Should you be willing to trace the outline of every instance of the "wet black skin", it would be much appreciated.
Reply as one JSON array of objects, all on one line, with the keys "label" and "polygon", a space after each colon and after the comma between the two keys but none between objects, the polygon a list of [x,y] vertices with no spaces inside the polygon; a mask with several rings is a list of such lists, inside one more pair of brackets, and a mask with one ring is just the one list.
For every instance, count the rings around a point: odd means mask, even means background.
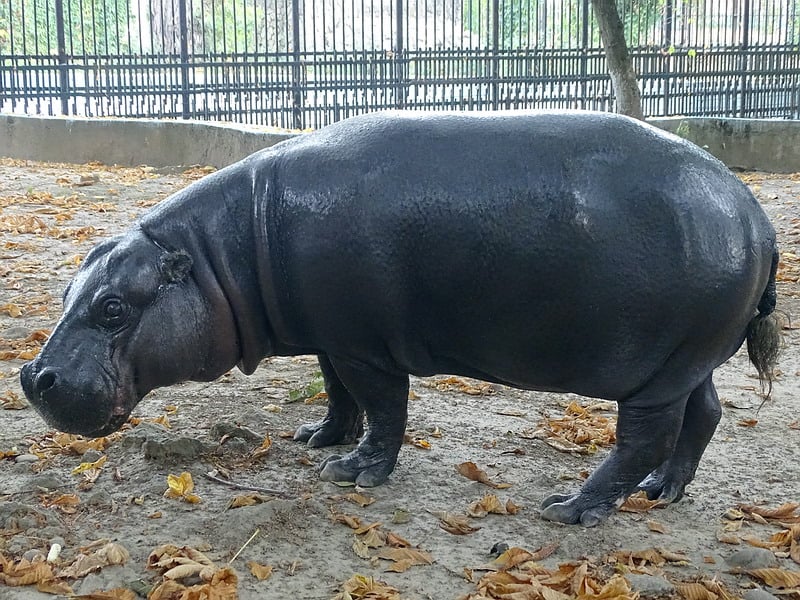
[{"label": "wet black skin", "polygon": [[541,516],[566,523],[598,524],[640,485],[651,496],[677,501],[689,483],[721,414],[711,372],[739,348],[769,281],[775,250],[775,232],[748,189],[720,163],[689,143],[624,117],[592,113],[499,113],[479,115],[389,113],[357,117],[264,150],[181,191],[151,211],[127,234],[101,244],[88,256],[65,294],[64,314],[40,355],[22,369],[25,394],[51,425],[63,430],[99,437],[117,429],[148,390],[186,380],[212,380],[235,365],[250,374],[266,355],[318,354],[330,401],[326,418],[299,428],[294,438],[316,447],[360,442],[349,454],[331,456],[322,467],[321,479],[379,486],[394,469],[407,420],[408,375],[459,374],[534,390],[564,391],[619,401],[618,445],[577,493],[547,498]]}]

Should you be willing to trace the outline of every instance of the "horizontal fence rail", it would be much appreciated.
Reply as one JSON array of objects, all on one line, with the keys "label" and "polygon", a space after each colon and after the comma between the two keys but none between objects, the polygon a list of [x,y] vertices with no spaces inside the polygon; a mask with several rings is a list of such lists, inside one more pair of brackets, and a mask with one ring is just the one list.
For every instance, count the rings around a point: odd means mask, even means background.
[{"label": "horizontal fence rail", "polygon": [[[0,0],[0,111],[26,114],[186,118],[251,123],[297,129],[316,128],[349,116],[378,109],[477,110],[524,108],[572,108],[614,110],[615,100],[590,0]],[[800,118],[800,0],[618,0],[647,116],[716,116]]]}]

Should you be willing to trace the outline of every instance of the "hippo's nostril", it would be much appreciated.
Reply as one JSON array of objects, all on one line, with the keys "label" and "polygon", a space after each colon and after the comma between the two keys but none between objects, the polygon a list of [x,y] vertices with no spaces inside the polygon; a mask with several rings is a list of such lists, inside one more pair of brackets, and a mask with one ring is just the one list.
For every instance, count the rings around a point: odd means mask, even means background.
[{"label": "hippo's nostril", "polygon": [[55,371],[51,369],[45,369],[38,374],[35,380],[35,388],[40,394],[46,392],[55,386],[57,380],[57,376]]}]

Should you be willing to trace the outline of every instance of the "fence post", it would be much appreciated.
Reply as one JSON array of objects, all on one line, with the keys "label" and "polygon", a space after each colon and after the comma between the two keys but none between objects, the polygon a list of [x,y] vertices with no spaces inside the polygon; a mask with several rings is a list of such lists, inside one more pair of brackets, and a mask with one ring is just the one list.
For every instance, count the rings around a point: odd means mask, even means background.
[{"label": "fence post", "polygon": [[304,119],[302,85],[301,53],[300,38],[300,27],[299,0],[292,0],[292,34],[293,38],[292,43],[293,60],[292,75],[292,101],[293,127],[300,130],[304,129]]},{"label": "fence post", "polygon": [[404,61],[404,43],[403,28],[404,24],[403,5],[403,0],[396,0],[395,5],[395,35],[394,62],[395,96],[395,104],[396,108],[401,109],[405,107],[405,89],[404,80],[405,76]]},{"label": "fence post", "polygon": [[183,119],[190,119],[190,114],[189,108],[190,100],[190,94],[188,44],[188,27],[187,20],[186,0],[178,0],[179,15],[180,49],[181,87],[182,105],[181,115]]},{"label": "fence post", "polygon": [[69,115],[69,96],[70,92],[68,63],[69,59],[66,53],[65,28],[63,6],[63,0],[55,0],[55,13],[57,37],[58,53],[60,100],[61,98],[61,111],[63,115]]},{"label": "fence post", "polygon": [[583,109],[591,108],[588,101],[588,62],[590,19],[589,11],[590,9],[590,0],[583,0],[582,5],[582,15],[583,19],[581,25],[582,29],[581,34],[581,107]]},{"label": "fence post", "polygon": [[746,111],[748,99],[746,89],[747,81],[748,77],[747,73],[748,65],[748,54],[750,32],[751,0],[743,0],[742,36],[741,40],[739,66],[740,78],[740,98],[739,117],[747,117]]},{"label": "fence post", "polygon": [[667,51],[663,54],[662,63],[664,66],[664,71],[662,83],[663,89],[664,115],[668,117],[671,113],[671,76],[670,76],[672,64],[673,56],[669,49],[673,47],[673,42],[674,0],[666,0],[665,4],[662,37],[663,46]]},{"label": "fence post", "polygon": [[499,74],[499,0],[492,0],[492,60],[491,64],[492,94],[492,106],[495,111],[499,106],[499,84],[498,80]]}]

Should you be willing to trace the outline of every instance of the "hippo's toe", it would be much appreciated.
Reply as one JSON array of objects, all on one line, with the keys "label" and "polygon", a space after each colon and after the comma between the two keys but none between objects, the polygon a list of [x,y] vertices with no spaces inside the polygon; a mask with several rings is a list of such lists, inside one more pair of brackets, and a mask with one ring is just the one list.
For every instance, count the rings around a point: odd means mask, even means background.
[{"label": "hippo's toe", "polygon": [[351,482],[363,487],[373,487],[383,484],[388,478],[389,474],[393,471],[397,456],[391,456],[390,453],[366,454],[356,449],[344,456],[336,455],[329,456],[321,465],[320,479],[324,481],[339,482]]},{"label": "hippo's toe", "polygon": [[543,501],[541,515],[542,519],[569,524],[580,524],[585,527],[593,527],[604,521],[616,509],[616,502],[603,502],[592,505],[591,499],[580,493],[573,495],[551,495]]},{"label": "hippo's toe", "polygon": [[308,446],[317,448],[334,445],[352,444],[358,441],[363,432],[363,417],[354,422],[346,423],[327,418],[317,422],[301,425],[295,432],[294,437],[295,441],[307,442]]},{"label": "hippo's toe", "polygon": [[649,499],[653,500],[657,499],[662,501],[666,504],[679,501],[683,496],[685,487],[691,479],[680,475],[682,474],[673,469],[665,468],[660,468],[653,472],[639,484],[638,489],[645,491]]}]

